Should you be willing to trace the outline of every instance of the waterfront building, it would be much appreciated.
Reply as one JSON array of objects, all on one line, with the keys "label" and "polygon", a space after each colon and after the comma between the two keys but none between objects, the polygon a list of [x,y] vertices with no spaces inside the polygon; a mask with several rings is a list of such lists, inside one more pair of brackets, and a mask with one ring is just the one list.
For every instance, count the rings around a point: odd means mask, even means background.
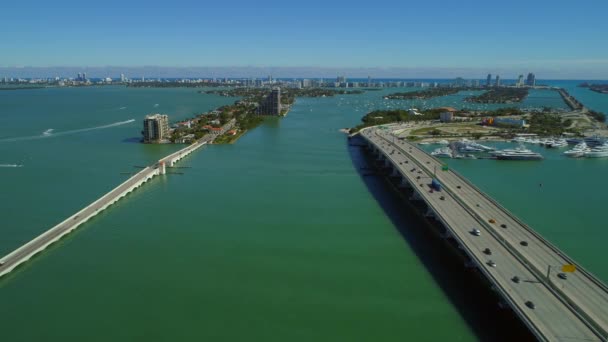
[{"label": "waterfront building", "polygon": [[533,73],[529,73],[527,76],[526,85],[532,87],[534,87],[536,82],[535,78],[535,74]]},{"label": "waterfront building", "polygon": [[258,114],[263,115],[281,115],[281,89],[278,87],[272,89],[271,93],[264,99],[258,108]]},{"label": "waterfront building", "polygon": [[367,87],[372,87],[371,78],[372,77],[368,76],[367,83]]},{"label": "waterfront building", "polygon": [[472,86],[475,87],[479,87],[480,85],[480,80],[476,80],[478,79],[472,81]]},{"label": "waterfront building", "polygon": [[310,79],[303,79],[302,82],[302,87],[305,88],[310,88],[312,85],[312,83]]},{"label": "waterfront building", "polygon": [[337,81],[335,82],[340,83],[345,83],[346,81],[346,77],[344,76],[338,76],[337,79]]},{"label": "waterfront building", "polygon": [[159,142],[168,138],[169,128],[169,123],[167,115],[159,114],[153,114],[151,115],[147,115],[144,120],[144,128],[142,132],[144,137],[144,142],[147,143],[155,142]]},{"label": "waterfront building", "polygon": [[496,75],[495,83],[495,87],[500,87],[500,76],[498,75]]},{"label": "waterfront building", "polygon": [[492,75],[490,74],[487,75],[486,83],[486,87],[490,87],[491,85]]},{"label": "waterfront building", "polygon": [[521,73],[518,78],[518,80],[516,86],[518,87],[522,87],[524,84],[523,77],[524,77]]},{"label": "waterfront building", "polygon": [[450,122],[452,121],[454,117],[454,113],[451,111],[440,112],[440,121],[443,122]]},{"label": "waterfront building", "polygon": [[125,75],[121,73],[120,76],[120,80],[123,84],[126,80],[126,79]]}]

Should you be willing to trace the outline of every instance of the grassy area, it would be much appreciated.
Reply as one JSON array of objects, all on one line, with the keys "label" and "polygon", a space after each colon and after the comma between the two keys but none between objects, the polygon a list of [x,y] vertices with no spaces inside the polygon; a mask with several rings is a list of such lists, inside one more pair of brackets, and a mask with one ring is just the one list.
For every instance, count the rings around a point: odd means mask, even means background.
[{"label": "grassy area", "polygon": [[248,130],[240,130],[234,135],[230,135],[226,134],[218,137],[214,140],[213,144],[231,144],[235,143],[238,139],[244,135]]}]

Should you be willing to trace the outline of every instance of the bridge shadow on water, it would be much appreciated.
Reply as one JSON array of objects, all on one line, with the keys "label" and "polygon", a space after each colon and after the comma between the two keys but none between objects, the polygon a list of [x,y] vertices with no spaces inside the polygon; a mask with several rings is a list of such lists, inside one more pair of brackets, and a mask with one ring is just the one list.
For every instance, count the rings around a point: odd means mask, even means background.
[{"label": "bridge shadow on water", "polygon": [[423,214],[407,200],[409,195],[400,190],[381,169],[375,167],[373,159],[361,144],[357,137],[347,141],[352,163],[370,193],[385,212],[401,235],[404,241],[415,254],[478,339],[485,341],[532,341],[536,340],[526,327],[510,309],[501,309],[498,304],[501,299],[491,289],[491,285],[476,270],[464,268],[465,260],[456,248],[440,237],[433,224],[424,218]]}]

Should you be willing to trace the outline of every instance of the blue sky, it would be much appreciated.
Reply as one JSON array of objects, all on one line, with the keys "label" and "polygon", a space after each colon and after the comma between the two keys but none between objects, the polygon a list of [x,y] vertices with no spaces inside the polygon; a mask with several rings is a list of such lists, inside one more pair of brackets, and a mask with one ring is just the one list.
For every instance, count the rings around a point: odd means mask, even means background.
[{"label": "blue sky", "polygon": [[51,1],[5,0],[0,5],[0,67],[39,66],[135,66],[147,65],[179,67],[192,66],[250,66],[354,68],[358,67],[468,69],[481,71],[498,69],[511,71],[538,69],[575,76],[608,78],[608,20],[604,17],[608,11],[608,1],[515,0],[503,1],[449,1],[445,0],[409,1],[270,1],[164,1],[160,3],[149,1],[99,1],[89,4],[84,1]]}]

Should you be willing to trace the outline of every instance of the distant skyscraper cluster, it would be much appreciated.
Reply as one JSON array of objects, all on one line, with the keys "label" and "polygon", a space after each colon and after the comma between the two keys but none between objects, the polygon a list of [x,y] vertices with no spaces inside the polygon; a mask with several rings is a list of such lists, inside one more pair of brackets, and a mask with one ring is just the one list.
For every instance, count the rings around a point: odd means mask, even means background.
[{"label": "distant skyscraper cluster", "polygon": [[527,77],[526,84],[528,86],[532,86],[532,87],[536,85],[536,78],[534,73],[529,73]]},{"label": "distant skyscraper cluster", "polygon": [[[523,87],[525,86],[532,87],[536,86],[536,78],[534,73],[529,73],[524,81],[524,75],[522,74],[519,75],[514,85],[516,87]],[[488,74],[486,80],[486,87],[501,87],[501,80],[499,75],[496,75],[493,83],[492,80],[492,74]],[[506,86],[510,86],[508,83]]]},{"label": "distant skyscraper cluster", "polygon": [[87,78],[86,73],[78,73],[77,76],[76,81],[82,82],[86,82],[87,80]]}]

